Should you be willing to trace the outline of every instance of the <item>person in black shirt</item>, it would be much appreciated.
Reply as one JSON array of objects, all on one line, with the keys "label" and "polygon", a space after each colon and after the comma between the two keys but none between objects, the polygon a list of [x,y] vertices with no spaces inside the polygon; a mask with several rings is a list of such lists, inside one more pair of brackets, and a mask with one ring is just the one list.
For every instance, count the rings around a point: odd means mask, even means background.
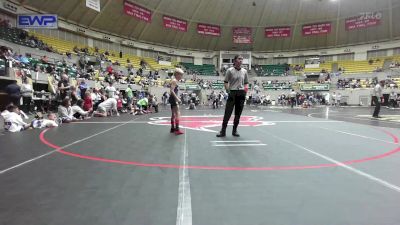
[{"label": "person in black shirt", "polygon": [[60,99],[61,101],[65,99],[69,93],[70,89],[69,79],[67,75],[65,74],[63,74],[60,81],[59,80],[58,87]]},{"label": "person in black shirt", "polygon": [[11,103],[16,106],[18,106],[20,105],[21,91],[19,84],[18,86],[16,80],[13,80],[11,84],[7,85],[5,90],[8,95],[9,99],[9,103]]}]

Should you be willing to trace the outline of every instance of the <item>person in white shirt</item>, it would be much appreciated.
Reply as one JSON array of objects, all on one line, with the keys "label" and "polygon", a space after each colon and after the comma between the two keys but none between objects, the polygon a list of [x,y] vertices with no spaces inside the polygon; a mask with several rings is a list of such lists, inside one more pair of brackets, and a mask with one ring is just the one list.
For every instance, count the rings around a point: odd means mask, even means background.
[{"label": "person in white shirt", "polygon": [[372,95],[372,100],[375,105],[375,109],[373,113],[372,117],[377,118],[381,118],[379,115],[381,103],[381,100],[383,103],[382,94],[382,90],[385,83],[385,82],[386,81],[382,80],[374,87]]},{"label": "person in white shirt", "polygon": [[330,93],[329,92],[325,94],[325,103],[328,107],[330,103]]},{"label": "person in white shirt", "polygon": [[266,103],[267,104],[271,104],[271,97],[268,93],[265,99]]},{"label": "person in white shirt", "polygon": [[58,108],[58,112],[59,116],[62,120],[63,123],[67,123],[78,120],[73,116],[73,113],[71,105],[70,99],[66,98],[62,101],[62,103]]},{"label": "person in white shirt", "polygon": [[398,94],[397,94],[393,89],[389,95],[390,106],[393,108],[397,107],[396,106],[396,103]]},{"label": "person in white shirt", "polygon": [[296,104],[296,97],[297,93],[293,90],[295,89],[292,89],[289,95],[290,95],[291,107],[292,109]]},{"label": "person in white shirt", "polygon": [[97,89],[93,89],[93,91],[91,93],[91,98],[93,102],[93,104],[94,104],[101,100],[101,96],[97,93]]},{"label": "person in white shirt", "polygon": [[260,89],[258,85],[256,85],[258,84],[254,85],[254,91],[258,94],[260,91]]},{"label": "person in white shirt", "polygon": [[33,120],[31,124],[33,128],[45,128],[54,127],[58,127],[57,118],[57,117],[54,113],[50,113],[47,115],[47,119],[40,118]]},{"label": "person in white shirt", "polygon": [[102,100],[102,95],[98,89],[94,88],[92,94],[91,92],[91,96],[93,103],[93,109],[95,109],[99,106],[97,105],[100,104]]},{"label": "person in white shirt", "polygon": [[115,87],[114,87],[112,82],[110,82],[108,87],[105,88],[106,94],[107,92],[107,97],[110,98],[114,98],[115,95],[117,91]]},{"label": "person in white shirt", "polygon": [[28,78],[25,77],[23,80],[23,83],[21,87],[21,93],[23,100],[23,104],[25,112],[29,114],[31,110],[31,104],[33,93],[33,88],[31,84],[29,82]]},{"label": "person in white shirt", "polygon": [[335,106],[340,106],[341,98],[341,96],[342,98],[341,93],[337,93],[335,101]]},{"label": "person in white shirt", "polygon": [[213,109],[218,108],[218,104],[219,102],[217,94],[216,95],[215,91],[212,91],[211,95],[210,96],[211,102],[212,100]]},{"label": "person in white shirt", "polygon": [[31,126],[30,125],[24,122],[20,114],[19,108],[17,106],[10,104],[5,111],[4,110],[1,114],[4,119],[4,128],[6,131],[13,132],[19,132],[27,129]]},{"label": "person in white shirt", "polygon": [[114,98],[108,98],[108,99],[99,104],[97,110],[95,111],[94,112],[93,116],[102,117],[107,117],[107,116],[109,112],[111,116],[112,115],[114,111],[118,117],[119,115],[119,114],[117,110],[117,100]]}]

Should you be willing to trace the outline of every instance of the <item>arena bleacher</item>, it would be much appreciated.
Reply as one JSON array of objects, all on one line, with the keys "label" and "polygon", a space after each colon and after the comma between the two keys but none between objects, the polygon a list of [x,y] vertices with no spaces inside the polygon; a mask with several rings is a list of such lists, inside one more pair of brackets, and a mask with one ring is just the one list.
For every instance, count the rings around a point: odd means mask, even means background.
[{"label": "arena bleacher", "polygon": [[206,64],[200,65],[196,65],[192,63],[181,63],[182,66],[191,73],[194,73],[199,75],[210,76],[215,76],[216,74],[215,66],[214,65]]}]

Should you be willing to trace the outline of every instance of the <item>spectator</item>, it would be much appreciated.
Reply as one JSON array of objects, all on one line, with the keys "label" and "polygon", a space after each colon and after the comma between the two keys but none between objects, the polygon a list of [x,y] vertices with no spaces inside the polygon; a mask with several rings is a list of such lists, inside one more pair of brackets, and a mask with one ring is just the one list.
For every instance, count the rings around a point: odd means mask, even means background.
[{"label": "spectator", "polygon": [[92,99],[92,93],[90,91],[86,91],[85,94],[84,99],[83,97],[84,101],[83,108],[85,111],[93,111],[93,103],[94,99]]},{"label": "spectator", "polygon": [[80,99],[79,99],[76,104],[71,107],[72,108],[72,112],[73,116],[77,119],[88,119],[90,118],[89,115],[91,112],[92,111],[86,111],[82,109],[83,105],[84,105],[84,101]]},{"label": "spectator", "polygon": [[74,46],[73,50],[75,53],[79,53],[79,50],[77,46]]},{"label": "spectator", "polygon": [[33,120],[31,123],[32,128],[41,128],[54,127],[58,127],[58,122],[57,117],[54,113],[50,113],[47,115],[47,119],[43,119],[43,117],[42,116]]},{"label": "spectator", "polygon": [[81,79],[81,81],[79,85],[80,95],[81,99],[85,99],[86,92],[88,88],[88,86],[86,82],[85,83],[85,79]]},{"label": "spectator", "polygon": [[127,105],[128,109],[131,109],[133,97],[133,92],[131,88],[132,87],[131,84],[128,84],[128,86],[126,90],[125,91],[127,99]]},{"label": "spectator", "polygon": [[45,55],[41,57],[41,61],[43,64],[47,64],[49,60],[47,56]]},{"label": "spectator", "polygon": [[4,124],[5,124],[4,128],[6,131],[13,132],[19,132],[27,129],[31,126],[30,125],[24,122],[21,116],[18,106],[11,104],[7,106],[6,110],[1,113],[1,114],[4,119]]},{"label": "spectator", "polygon": [[58,88],[60,100],[63,101],[67,96],[69,97],[70,92],[70,88],[69,79],[67,75],[65,74],[64,73],[61,77],[61,79],[58,84]]},{"label": "spectator", "polygon": [[29,82],[28,78],[24,77],[26,78],[23,78],[23,83],[21,87],[21,92],[23,100],[24,111],[29,114],[30,114],[31,110],[31,103],[33,95],[33,88],[31,84]]},{"label": "spectator", "polygon": [[159,110],[158,109],[158,105],[159,105],[157,101],[157,98],[153,95],[149,95],[148,102],[149,100],[149,109],[147,110],[151,111],[151,108],[152,106],[157,114]]},{"label": "spectator", "polygon": [[117,108],[117,102],[115,98],[110,98],[99,104],[97,109],[94,113],[93,115],[95,116],[102,117],[108,117],[106,116],[111,115],[115,112],[118,117],[119,115]]},{"label": "spectator", "polygon": [[19,38],[22,42],[23,41],[27,38],[27,32],[23,30],[20,30]]},{"label": "spectator", "polygon": [[116,99],[117,101],[117,111],[121,113],[125,113],[127,112],[124,108],[124,101],[122,93],[119,93]]},{"label": "spectator", "polygon": [[335,106],[340,106],[341,102],[341,98],[342,96],[340,92],[338,93],[337,94],[335,100]]},{"label": "spectator", "polygon": [[109,65],[106,69],[106,71],[109,72],[107,73],[111,75],[113,73],[113,69],[112,65]]},{"label": "spectator", "polygon": [[15,106],[19,106],[20,105],[21,91],[19,84],[18,86],[16,80],[13,80],[11,84],[7,85],[5,90],[8,95],[9,101],[9,103],[13,103]]},{"label": "spectator", "polygon": [[138,100],[136,105],[138,109],[139,113],[140,114],[147,113],[148,105],[149,105],[149,101],[148,97],[145,97],[143,98],[139,100]]},{"label": "spectator", "polygon": [[371,65],[375,62],[374,61],[373,59],[369,59],[368,61],[369,65]]},{"label": "spectator", "polygon": [[59,116],[61,119],[63,123],[67,123],[72,122],[77,120],[73,115],[73,113],[70,100],[69,98],[65,98],[62,102],[62,103],[58,108],[58,112]]},{"label": "spectator", "polygon": [[398,94],[392,89],[389,95],[389,103],[392,108],[395,108],[397,104],[396,105],[397,101],[396,103],[398,96],[397,98]]},{"label": "spectator", "polygon": [[115,94],[117,91],[115,87],[114,87],[112,82],[110,82],[108,88],[107,86],[105,90],[107,94],[108,99],[109,98],[114,98]]},{"label": "spectator", "polygon": [[29,60],[26,56],[20,55],[19,55],[19,60],[22,64],[27,65],[31,62]]},{"label": "spectator", "polygon": [[71,104],[74,105],[75,105],[80,98],[80,96],[77,92],[77,90],[75,86],[71,86],[71,95],[70,100],[71,98]]},{"label": "spectator", "polygon": [[103,97],[101,93],[95,88],[94,88],[92,93],[91,94],[91,98],[93,102],[93,110],[96,110],[98,105],[99,104],[103,101]]}]

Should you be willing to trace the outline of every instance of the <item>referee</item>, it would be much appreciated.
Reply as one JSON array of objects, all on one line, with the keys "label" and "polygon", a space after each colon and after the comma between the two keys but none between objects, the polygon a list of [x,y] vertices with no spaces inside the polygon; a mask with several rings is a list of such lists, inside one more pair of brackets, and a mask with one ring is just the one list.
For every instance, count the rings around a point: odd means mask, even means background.
[{"label": "referee", "polygon": [[385,81],[386,80],[382,80],[374,87],[372,96],[372,100],[375,105],[375,108],[372,117],[375,118],[381,118],[379,115],[381,105],[381,101],[383,101],[382,88],[384,87]]},{"label": "referee", "polygon": [[244,58],[240,55],[236,55],[234,58],[234,62],[233,66],[226,71],[224,83],[225,88],[229,95],[226,105],[225,112],[222,124],[222,128],[220,132],[215,136],[220,137],[226,137],[226,129],[230,118],[232,114],[233,108],[235,108],[235,115],[234,119],[232,135],[236,137],[240,136],[237,131],[237,128],[239,124],[241,114],[243,110],[246,94],[248,87],[248,75],[247,70],[241,67]]}]

